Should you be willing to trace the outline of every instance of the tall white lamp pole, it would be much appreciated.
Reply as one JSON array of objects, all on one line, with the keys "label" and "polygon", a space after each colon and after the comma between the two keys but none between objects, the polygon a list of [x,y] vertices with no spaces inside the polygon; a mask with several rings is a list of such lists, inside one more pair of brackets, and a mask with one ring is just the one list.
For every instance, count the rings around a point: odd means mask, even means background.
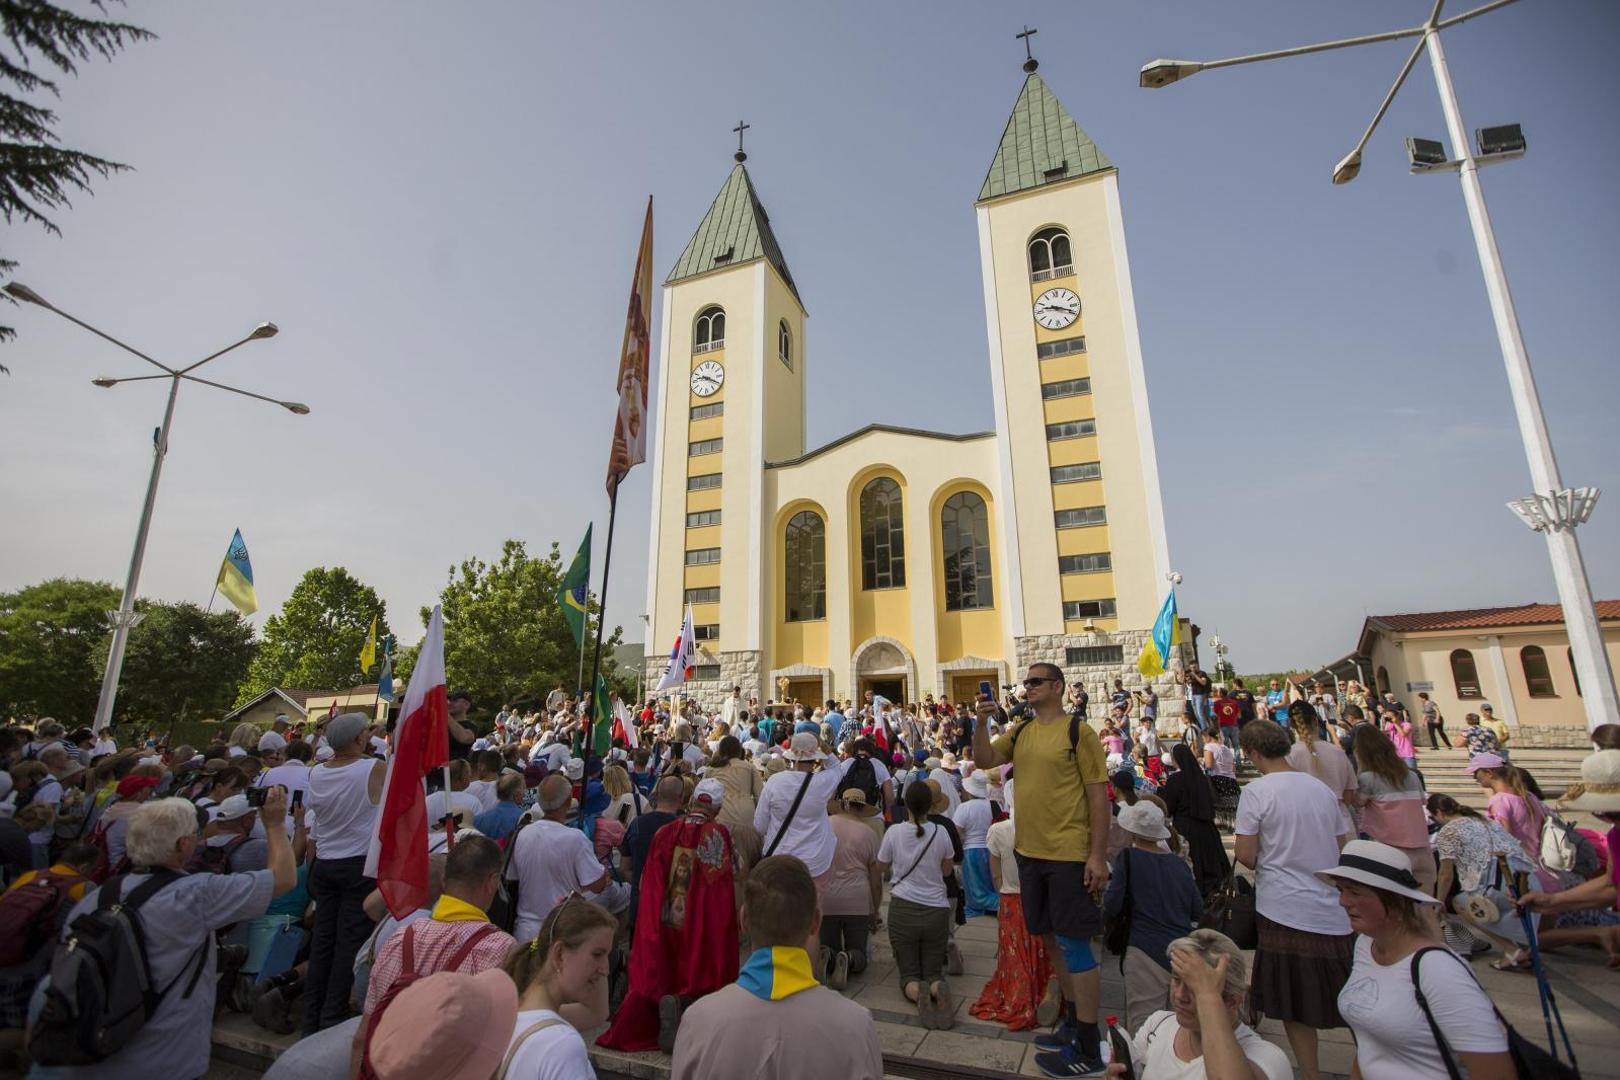
[{"label": "tall white lamp pole", "polygon": [[141,620],[134,607],[162,466],[165,459],[180,381],[190,381],[278,405],[299,416],[310,413],[307,404],[275,399],[190,375],[193,370],[249,342],[275,336],[279,329],[271,322],[260,323],[248,336],[180,370],[172,368],[52,305],[27,286],[14,281],[4,286],[4,291],[15,299],[45,308],[162,370],[165,374],[119,378],[101,376],[91,381],[105,389],[127,382],[167,379],[170,385],[163,421],[154,436],[153,461],[126,581],[118,610],[107,614],[113,633],[93,727],[98,733],[110,725],[129,632]]},{"label": "tall white lamp pole", "polygon": [[1497,0],[1451,18],[1439,18],[1445,0],[1437,0],[1428,19],[1418,27],[1215,61],[1154,60],[1141,68],[1140,86],[1159,88],[1201,71],[1411,37],[1420,38],[1356,147],[1334,168],[1333,183],[1345,184],[1359,175],[1362,151],[1421,54],[1427,52],[1435,78],[1451,146],[1451,159],[1445,159],[1443,148],[1423,140],[1408,140],[1413,172],[1456,171],[1459,176],[1534,488],[1533,494],[1507,504],[1529,527],[1545,535],[1589,730],[1620,721],[1620,703],[1575,530],[1590,517],[1600,492],[1596,487],[1564,488],[1478,175],[1480,167],[1523,156],[1525,144],[1516,126],[1482,130],[1478,155],[1470,145],[1445,58],[1439,31],[1506,6],[1515,0]]}]

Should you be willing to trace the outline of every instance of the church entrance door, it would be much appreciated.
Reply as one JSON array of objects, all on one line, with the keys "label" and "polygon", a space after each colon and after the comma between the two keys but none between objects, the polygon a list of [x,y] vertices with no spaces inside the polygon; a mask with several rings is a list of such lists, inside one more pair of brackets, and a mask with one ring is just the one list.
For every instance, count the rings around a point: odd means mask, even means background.
[{"label": "church entrance door", "polygon": [[893,677],[870,677],[861,679],[861,692],[860,701],[864,704],[866,691],[870,691],[876,696],[882,696],[897,705],[904,704],[908,699],[906,695],[906,679],[903,675]]}]

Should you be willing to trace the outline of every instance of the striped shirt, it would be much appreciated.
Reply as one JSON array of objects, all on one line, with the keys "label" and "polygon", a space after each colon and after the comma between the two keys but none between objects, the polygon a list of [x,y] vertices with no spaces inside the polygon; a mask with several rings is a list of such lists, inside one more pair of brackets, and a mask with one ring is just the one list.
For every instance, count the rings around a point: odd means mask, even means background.
[{"label": "striped shirt", "polygon": [[411,935],[416,974],[423,976],[449,970],[472,975],[501,966],[516,943],[510,935],[497,929],[484,935],[455,970],[448,967],[449,960],[473,934],[490,925],[483,913],[451,896],[443,895],[435,906],[432,918],[417,920],[390,936],[378,955],[369,980],[364,1012],[369,1017],[402,972],[404,938]]}]

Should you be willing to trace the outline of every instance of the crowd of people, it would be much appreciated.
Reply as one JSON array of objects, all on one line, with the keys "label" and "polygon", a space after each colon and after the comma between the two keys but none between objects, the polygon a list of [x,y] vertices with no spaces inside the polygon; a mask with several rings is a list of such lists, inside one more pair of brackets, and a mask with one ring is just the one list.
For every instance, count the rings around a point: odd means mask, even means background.
[{"label": "crowd of people", "polygon": [[[48,718],[0,732],[0,857],[9,887],[0,901],[0,1050],[31,1057],[38,1077],[193,1077],[207,1073],[214,1015],[235,1009],[269,1030],[302,1036],[274,1062],[272,1078],[503,1076],[571,1080],[594,1076],[587,1045],[670,1053],[675,1077],[881,1077],[883,1056],[872,1014],[841,993],[874,962],[876,935],[884,933],[898,988],[924,1028],[950,1029],[960,1013],[1036,1035],[1035,1066],[1047,1076],[1124,1075],[1100,1011],[1102,963],[1118,962],[1126,991],[1120,1039],[1139,1077],[1294,1076],[1286,1054],[1254,1033],[1260,1016],[1281,1020],[1300,1076],[1318,1076],[1318,1032],[1350,1027],[1361,1078],[1447,1077],[1457,1061],[1476,1079],[1512,1073],[1505,1032],[1466,960],[1489,951],[1502,971],[1525,970],[1530,947],[1600,946],[1620,963],[1616,825],[1604,837],[1571,827],[1509,751],[1486,706],[1454,737],[1488,800],[1484,814],[1425,786],[1413,720],[1399,702],[1345,683],[1248,689],[1187,666],[1173,717],[1153,689],[1097,688],[1107,715],[1091,716],[1091,691],[1040,662],[1001,700],[760,703],[737,690],[709,708],[681,698],[612,705],[612,747],[602,754],[582,705],[560,687],[530,709],[501,708],[480,724],[468,693],[449,694],[449,764],[427,786],[429,897],[419,909],[396,919],[366,869],[387,770],[389,727],[359,713],[238,727],[209,747],[117,746],[112,732],[66,731]],[[1620,823],[1620,730],[1602,729],[1565,806]],[[997,920],[995,973],[963,1003],[958,928],[983,916]],[[150,989],[123,1027],[95,1024],[126,991],[122,979]],[[1447,738],[1440,712],[1422,695],[1417,710],[1432,748]]]}]

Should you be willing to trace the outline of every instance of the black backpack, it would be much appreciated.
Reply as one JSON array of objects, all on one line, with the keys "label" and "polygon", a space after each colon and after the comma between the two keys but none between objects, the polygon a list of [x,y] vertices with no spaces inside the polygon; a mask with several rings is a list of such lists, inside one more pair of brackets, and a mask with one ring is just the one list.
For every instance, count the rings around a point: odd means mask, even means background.
[{"label": "black backpack", "polygon": [[230,861],[238,849],[250,839],[248,835],[239,835],[232,838],[222,845],[199,844],[185,868],[188,873],[210,873],[221,874],[230,873]]},{"label": "black backpack", "polygon": [[29,1050],[36,1063],[49,1066],[78,1066],[98,1063],[124,1049],[153,1015],[166,994],[192,969],[184,996],[191,997],[206,965],[206,953],[213,934],[205,934],[201,946],[166,987],[153,987],[138,910],[153,894],[186,875],[162,868],[119,901],[125,877],[115,877],[101,887],[95,908],[73,920],[70,939],[53,956],[43,1010],[29,1032]]},{"label": "black backpack", "polygon": [[881,787],[878,781],[874,764],[868,755],[860,754],[853,761],[845,778],[844,789],[856,788],[862,791],[869,806],[883,807]]}]

